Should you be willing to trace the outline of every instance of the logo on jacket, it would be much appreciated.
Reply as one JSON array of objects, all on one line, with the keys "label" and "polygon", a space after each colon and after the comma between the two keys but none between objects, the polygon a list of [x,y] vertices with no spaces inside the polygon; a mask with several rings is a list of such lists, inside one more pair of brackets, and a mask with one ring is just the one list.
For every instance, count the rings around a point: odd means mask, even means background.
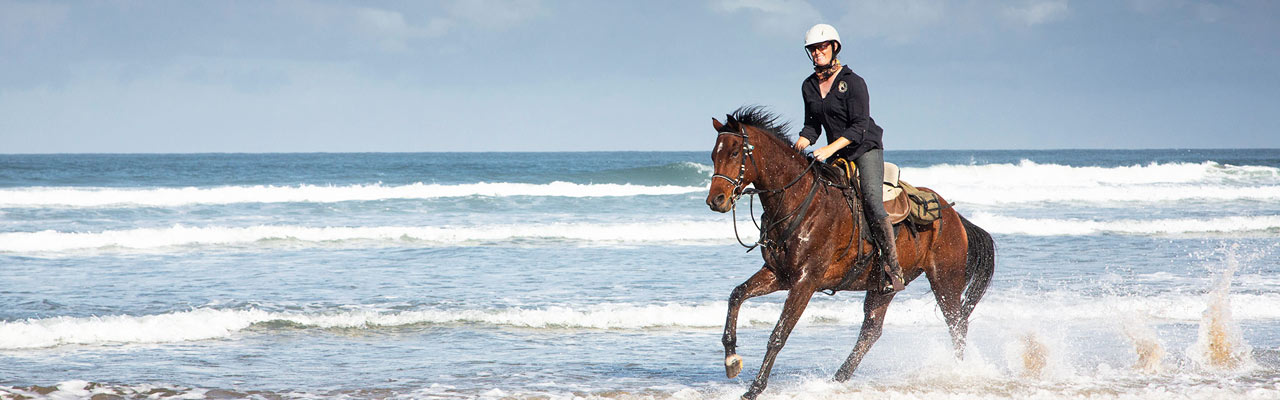
[{"label": "logo on jacket", "polygon": [[842,93],[846,92],[848,87],[847,82],[843,81],[840,81],[838,85],[838,91]]}]

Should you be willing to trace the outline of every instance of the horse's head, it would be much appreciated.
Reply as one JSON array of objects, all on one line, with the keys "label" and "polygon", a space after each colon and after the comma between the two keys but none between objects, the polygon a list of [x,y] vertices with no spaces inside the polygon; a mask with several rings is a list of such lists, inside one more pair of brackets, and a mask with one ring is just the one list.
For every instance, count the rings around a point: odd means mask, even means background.
[{"label": "horse's head", "polygon": [[732,115],[728,115],[724,124],[713,118],[713,126],[717,133],[717,139],[711,155],[714,170],[706,202],[712,210],[723,213],[732,209],[737,199],[755,179],[758,168],[747,165],[756,163],[752,154],[754,147],[750,140],[749,127],[736,120]]}]

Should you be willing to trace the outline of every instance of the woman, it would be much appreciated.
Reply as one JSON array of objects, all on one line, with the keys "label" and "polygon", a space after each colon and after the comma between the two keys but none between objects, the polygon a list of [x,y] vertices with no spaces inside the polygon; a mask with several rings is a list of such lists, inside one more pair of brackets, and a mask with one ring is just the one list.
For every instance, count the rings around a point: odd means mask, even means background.
[{"label": "woman", "polygon": [[836,30],[828,24],[816,24],[805,34],[805,47],[816,71],[802,82],[802,94],[804,102],[804,125],[795,144],[797,150],[802,151],[815,141],[821,131],[825,130],[828,144],[814,151],[812,155],[822,162],[833,156],[843,158],[855,164],[859,172],[859,183],[865,212],[869,221],[871,236],[881,255],[888,278],[884,290],[901,291],[904,287],[903,276],[898,262],[893,228],[882,202],[883,152],[882,137],[883,129],[876,124],[869,114],[869,101],[865,81],[836,58],[842,47]]}]

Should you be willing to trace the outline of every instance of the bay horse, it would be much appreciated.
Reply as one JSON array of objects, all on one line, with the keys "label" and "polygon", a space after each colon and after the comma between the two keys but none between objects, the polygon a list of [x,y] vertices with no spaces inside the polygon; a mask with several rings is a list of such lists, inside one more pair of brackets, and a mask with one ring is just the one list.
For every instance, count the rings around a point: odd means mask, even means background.
[{"label": "bay horse", "polygon": [[[743,399],[753,399],[765,389],[774,361],[816,291],[865,291],[864,318],[855,346],[833,379],[846,381],[881,334],[886,311],[895,293],[882,291],[886,275],[879,269],[866,266],[881,265],[868,238],[863,214],[854,188],[822,172],[828,166],[796,150],[776,116],[757,106],[739,108],[724,123],[712,118],[718,137],[711,156],[715,169],[706,202],[712,210],[723,213],[733,210],[740,195],[758,193],[763,209],[758,243],[764,264],[756,273],[731,292],[723,338],[726,376],[733,378],[742,370],[742,358],[736,354],[736,326],[740,307],[746,299],[784,290],[788,291],[781,315],[769,339],[761,367]],[[996,265],[993,237],[947,206],[939,218],[928,225],[916,225],[909,220],[894,226],[898,257],[907,284],[924,273],[928,280],[948,326],[956,358],[963,357],[969,317],[989,285]]]}]

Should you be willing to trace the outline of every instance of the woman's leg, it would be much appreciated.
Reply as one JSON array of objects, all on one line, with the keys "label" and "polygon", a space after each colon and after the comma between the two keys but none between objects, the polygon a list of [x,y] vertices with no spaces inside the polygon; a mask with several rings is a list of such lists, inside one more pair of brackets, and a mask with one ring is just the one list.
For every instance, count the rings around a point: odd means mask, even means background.
[{"label": "woman's leg", "polygon": [[898,260],[894,230],[883,204],[883,149],[871,149],[856,159],[855,163],[859,171],[859,185],[862,192],[863,205],[869,224],[871,236],[880,253],[887,277],[885,284],[885,290],[899,291],[903,290],[905,285],[901,269]]},{"label": "woman's leg", "polygon": [[884,170],[883,149],[871,149],[860,156],[854,161],[859,173],[859,184],[866,213],[868,217],[874,220],[883,220],[888,215],[884,208],[882,189]]}]

